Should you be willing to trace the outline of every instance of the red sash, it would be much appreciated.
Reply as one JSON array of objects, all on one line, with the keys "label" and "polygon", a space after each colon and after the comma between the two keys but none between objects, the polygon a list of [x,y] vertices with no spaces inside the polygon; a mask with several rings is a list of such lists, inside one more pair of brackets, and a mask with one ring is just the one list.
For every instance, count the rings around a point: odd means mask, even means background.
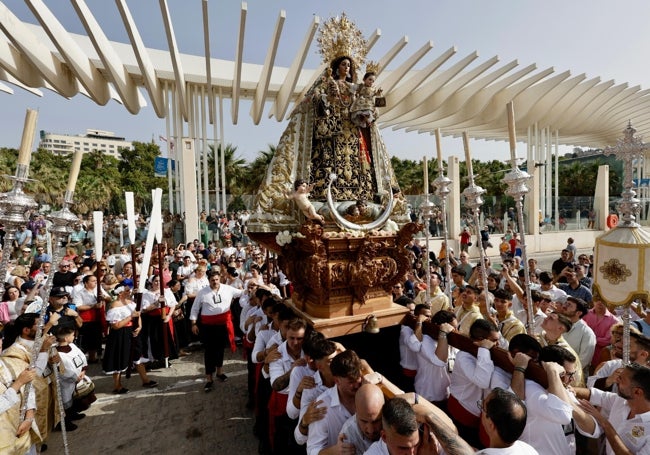
[{"label": "red sash", "polygon": [[95,309],[96,308],[91,308],[87,310],[80,310],[79,312],[79,316],[81,317],[84,322],[91,322],[96,321],[100,319],[100,315],[98,313]]},{"label": "red sash", "polygon": [[273,445],[275,429],[275,418],[286,414],[286,407],[288,399],[288,394],[282,394],[274,390],[273,390],[270,398],[268,406],[269,410],[269,438],[272,447]]},{"label": "red sash", "polygon": [[404,376],[411,378],[415,378],[417,371],[418,370],[414,370],[403,368],[402,367],[402,372]]},{"label": "red sash", "polygon": [[233,322],[232,324],[231,311],[226,312],[221,314],[213,315],[201,315],[201,323],[205,325],[226,325],[228,333],[228,337],[230,342],[231,351],[236,353],[236,347]]},{"label": "red sash", "polygon": [[452,418],[461,424],[465,426],[478,429],[480,422],[480,417],[475,416],[465,409],[459,401],[452,395],[450,395],[448,401],[448,411]]},{"label": "red sash", "polygon": [[162,309],[159,308],[143,313],[148,316],[156,316],[160,317],[162,315],[161,310]]}]

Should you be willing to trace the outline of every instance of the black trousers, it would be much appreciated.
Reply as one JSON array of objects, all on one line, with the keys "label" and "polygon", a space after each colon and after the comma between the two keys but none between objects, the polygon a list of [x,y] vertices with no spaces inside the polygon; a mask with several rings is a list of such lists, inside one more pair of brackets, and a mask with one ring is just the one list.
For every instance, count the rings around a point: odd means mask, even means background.
[{"label": "black trousers", "polygon": [[204,360],[206,375],[211,375],[219,368],[223,366],[224,354],[225,347],[229,344],[228,333],[226,325],[208,325],[202,324],[200,327],[200,333],[204,347]]}]

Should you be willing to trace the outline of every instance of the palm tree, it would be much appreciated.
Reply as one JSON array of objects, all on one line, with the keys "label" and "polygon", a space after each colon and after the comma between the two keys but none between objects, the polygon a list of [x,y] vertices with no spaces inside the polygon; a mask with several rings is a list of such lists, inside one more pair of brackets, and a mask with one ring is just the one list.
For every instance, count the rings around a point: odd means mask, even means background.
[{"label": "palm tree", "polygon": [[245,194],[250,194],[256,192],[266,176],[267,170],[276,152],[276,146],[271,144],[268,145],[268,150],[263,150],[258,152],[258,155],[250,165],[246,173],[247,175],[245,183],[242,185]]},{"label": "palm tree", "polygon": [[[243,194],[243,188],[246,175],[246,161],[242,158],[235,155],[238,147],[227,144],[224,149],[224,155],[226,187],[226,192],[233,195],[239,195]],[[214,145],[210,144],[209,149],[208,162],[214,163]],[[214,183],[215,177],[215,169],[212,165],[209,169],[209,181]],[[218,150],[221,156],[221,144]],[[221,159],[218,164],[221,165]]]}]

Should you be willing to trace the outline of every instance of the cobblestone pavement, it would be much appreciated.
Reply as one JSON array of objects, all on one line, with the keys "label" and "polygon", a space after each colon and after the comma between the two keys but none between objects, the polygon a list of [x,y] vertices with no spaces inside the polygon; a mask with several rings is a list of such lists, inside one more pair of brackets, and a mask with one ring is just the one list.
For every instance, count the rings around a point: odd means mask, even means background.
[{"label": "cobblestone pavement", "polygon": [[[154,389],[143,389],[137,373],[123,383],[130,393],[122,395],[112,395],[112,377],[103,375],[99,365],[90,365],[89,373],[96,385],[97,400],[86,413],[86,418],[76,422],[79,429],[67,433],[69,454],[181,454],[185,455],[204,454],[256,454],[258,442],[252,432],[254,413],[246,409],[246,363],[239,348],[235,354],[227,350],[223,369],[229,378],[224,384],[215,379],[214,390],[208,394],[204,392],[203,351],[194,352],[189,356],[172,361],[170,368],[150,371],[148,376],[160,384]],[[47,454],[64,454],[64,448],[61,432],[56,432],[49,437]]]}]

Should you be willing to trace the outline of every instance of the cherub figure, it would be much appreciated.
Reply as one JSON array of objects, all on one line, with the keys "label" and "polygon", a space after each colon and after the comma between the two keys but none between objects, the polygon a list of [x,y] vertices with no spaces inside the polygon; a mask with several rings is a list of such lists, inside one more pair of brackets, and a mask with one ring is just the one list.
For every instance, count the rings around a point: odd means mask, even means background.
[{"label": "cherub figure", "polygon": [[324,217],[317,213],[313,205],[309,200],[309,193],[312,189],[314,184],[308,185],[307,181],[303,179],[299,179],[294,182],[294,191],[290,193],[285,193],[287,198],[295,200],[296,203],[306,218],[322,222],[324,221]]},{"label": "cherub figure", "polygon": [[377,89],[373,86],[377,75],[374,71],[368,71],[363,78],[363,83],[358,87],[355,99],[350,108],[351,118],[354,124],[362,128],[367,128],[377,120],[378,114],[375,104],[375,98],[383,93],[381,88]]}]

